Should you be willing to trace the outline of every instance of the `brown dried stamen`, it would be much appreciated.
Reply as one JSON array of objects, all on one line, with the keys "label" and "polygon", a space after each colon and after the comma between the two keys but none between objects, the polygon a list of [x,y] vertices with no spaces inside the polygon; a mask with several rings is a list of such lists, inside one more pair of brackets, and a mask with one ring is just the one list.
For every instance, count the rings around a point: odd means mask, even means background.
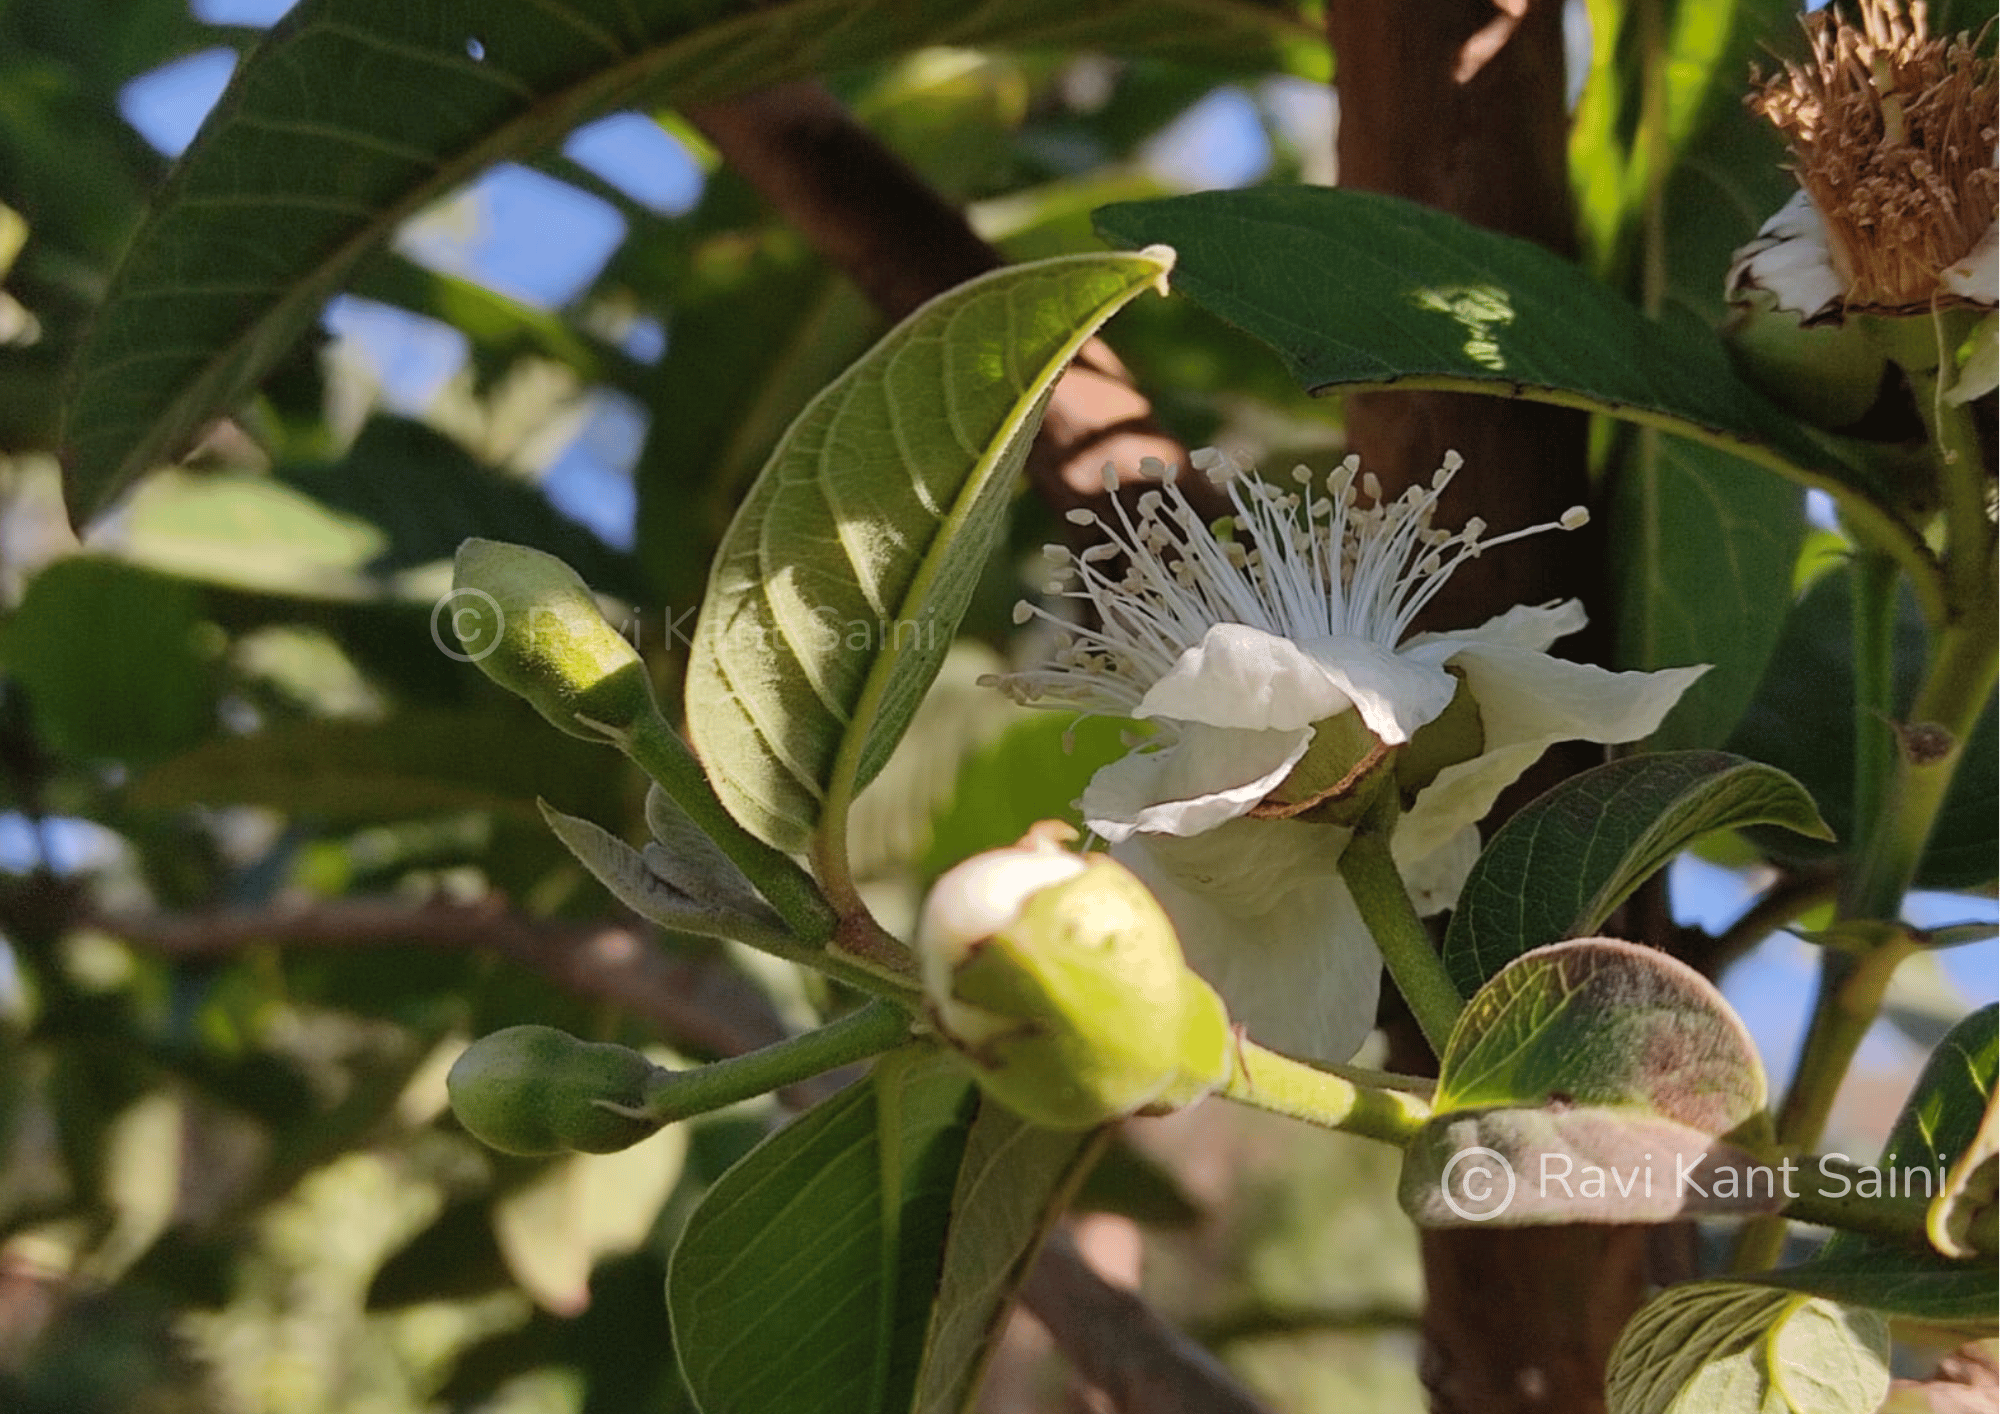
[{"label": "brown dried stamen", "polygon": [[1759,83],[1747,102],[1787,135],[1797,177],[1826,224],[1831,261],[1846,290],[1848,310],[1913,310],[1939,304],[1939,274],[1965,257],[1993,224],[2000,186],[1995,167],[1996,64],[1978,56],[1971,36],[1935,40],[1928,35],[1926,4],[1887,0],[1862,0],[1859,29],[1829,9],[1804,18],[1814,55],[1806,65],[1787,63],[1784,73]]}]

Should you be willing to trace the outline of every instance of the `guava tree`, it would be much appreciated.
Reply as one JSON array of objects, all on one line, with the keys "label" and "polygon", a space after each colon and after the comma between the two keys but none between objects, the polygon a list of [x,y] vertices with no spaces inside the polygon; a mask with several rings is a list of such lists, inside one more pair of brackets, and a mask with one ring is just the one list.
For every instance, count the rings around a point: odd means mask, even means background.
[{"label": "guava tree", "polygon": [[[1880,1156],[1822,1152],[1834,1097],[1900,968],[1993,931],[1903,921],[1912,887],[1990,892],[1995,876],[1995,88],[1991,7],[1869,4],[1812,18],[1757,0],[1590,5],[1572,101],[1561,6],[1230,3],[730,6],[305,0],[245,50],[222,99],[131,230],[64,189],[58,103],[23,63],[9,153],[23,217],[20,368],[67,363],[60,431],[32,404],[7,429],[19,464],[54,449],[83,550],[34,568],[3,635],[15,809],[100,823],[132,851],[126,881],[25,874],[1,919],[35,987],[14,1028],[21,1114],[56,1118],[55,1179],[12,1195],[12,1228],[191,1309],[183,1204],[156,1196],[161,1115],[186,1155],[245,1113],[257,1137],[212,1205],[244,1223],[339,1167],[382,1155],[425,1177],[436,1218],[366,1281],[433,1299],[495,1251],[545,1316],[424,1376],[464,1408],[569,1349],[596,1407],[763,1411],[969,1409],[1017,1295],[1118,1408],[1256,1408],[1184,1335],[1103,1291],[1051,1231],[1149,1117],[1231,1103],[1389,1146],[1426,1263],[1423,1380],[1437,1410],[1920,1409],[1950,1381],[1891,1393],[1891,1332],[1945,1346],[1994,1336],[1995,1008],[1949,1018]],[[627,236],[585,294],[550,312],[426,267],[399,231],[503,158],[531,164],[617,203]],[[1339,184],[1312,151],[1252,187],[1166,194],[1125,160],[1196,97],[1280,73],[1334,83]],[[644,408],[633,549],[616,553],[504,471],[540,378]],[[458,328],[473,372],[429,418],[346,419],[353,379],[310,358],[309,331],[341,292]],[[1713,978],[1738,952],[1788,925],[1819,950],[1818,997],[1782,1094]],[[558,153],[580,124],[644,112],[711,164],[692,212],[651,211]],[[17,3],[21,51],[83,90],[189,41],[177,7],[118,30],[131,55]],[[1755,869],[1758,899],[1720,935],[1675,924],[1661,871],[1696,845]],[[587,1340],[560,1319],[588,1302],[594,1259],[670,1240],[665,1281],[599,1289]],[[703,1157],[691,1125],[775,1094],[784,1119]],[[339,1044],[297,1045],[304,1014],[339,1018]]]}]

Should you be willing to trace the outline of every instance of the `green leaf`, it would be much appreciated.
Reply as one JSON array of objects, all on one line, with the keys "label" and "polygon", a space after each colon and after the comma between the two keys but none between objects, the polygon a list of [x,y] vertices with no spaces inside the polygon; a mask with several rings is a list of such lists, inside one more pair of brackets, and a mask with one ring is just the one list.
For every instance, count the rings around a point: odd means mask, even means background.
[{"label": "green leaf", "polygon": [[1673,1286],[1643,1307],[1627,1326],[1610,1356],[1607,1384],[1608,1414],[1874,1414],[1890,1389],[1888,1326],[1874,1313],[1728,1281],[1710,1281]]},{"label": "green leaf", "polygon": [[[1839,1230],[1805,1264],[1759,1275],[1759,1283],[1869,1306],[1893,1315],[1933,1322],[1976,1324],[1989,1332],[2000,1297],[2000,1272],[1990,1256],[1954,1261],[1935,1250]],[[1995,1090],[1996,1056],[2000,1054],[2000,1006],[1989,1005],[1960,1021],[1933,1053],[1893,1129],[1876,1169],[1906,1185],[1921,1181],[1932,1195],[1949,1186],[1942,1179],[1950,1165],[1980,1144],[1981,1129]]]},{"label": "green leaf", "polygon": [[25,691],[38,733],[53,749],[77,759],[148,763],[192,746],[215,726],[216,673],[197,652],[196,633],[203,611],[203,594],[194,586],[109,560],[80,556],[55,562],[33,579],[22,602],[0,629],[0,660],[13,682]]},{"label": "green leaf", "polygon": [[1775,127],[1746,108],[1747,72],[1753,62],[1769,68],[1773,53],[1794,54],[1803,49],[1798,6],[1786,0],[1709,0],[1642,11],[1607,0],[1592,0],[1589,9],[1593,59],[1570,134],[1570,167],[1591,271],[1618,287],[1637,294],[1649,203],[1657,203],[1664,299],[1713,324],[1724,314],[1723,275],[1732,254],[1795,190]]},{"label": "green leaf", "polygon": [[1099,717],[1072,720],[1060,713],[1037,712],[1022,716],[963,764],[950,802],[935,819],[930,844],[923,857],[925,874],[933,876],[976,853],[1014,843],[1038,820],[1059,819],[1083,828],[1076,804],[1094,773],[1128,752],[1124,739],[1132,725],[1122,719]]},{"label": "green leaf", "polygon": [[906,1053],[878,1064],[871,1078],[822,1103],[763,1142],[717,1182],[691,1216],[670,1264],[667,1300],[683,1374],[704,1409],[716,1414],[896,1414],[910,1406],[941,1277],[950,1213],[972,1127],[976,1092],[948,1056]]},{"label": "green leaf", "polygon": [[1100,1150],[1108,1130],[1089,1133],[1055,1131],[1032,1126],[998,1104],[985,1103],[973,1125],[952,1203],[953,1220],[944,1255],[943,1274],[931,1319],[913,1411],[917,1414],[958,1414],[971,1406],[1009,1303],[1071,1191]]},{"label": "green leaf", "polygon": [[1171,253],[1067,257],[996,271],[933,300],[902,323],[807,408],[782,441],[735,520],[717,556],[691,652],[687,694],[689,732],[725,805],[752,833],[781,848],[799,850],[818,827],[827,839],[825,868],[845,869],[843,834],[848,803],[885,762],[937,670],[1002,524],[1006,503],[1049,391],[1074,352],[1116,309],[1165,276]]},{"label": "green leaf", "polygon": [[1643,670],[1706,662],[1712,669],[1690,687],[1648,742],[1654,750],[1716,747],[1726,740],[1757,689],[1783,626],[1804,526],[1800,488],[1739,457],[1686,439],[1647,435],[1616,478],[1609,563],[1615,567],[1616,633],[1613,667]]},{"label": "green leaf", "polygon": [[640,587],[631,561],[559,511],[531,483],[478,460],[455,440],[421,423],[394,417],[371,418],[346,454],[335,462],[281,464],[276,475],[322,504],[379,527],[388,543],[368,568],[380,574],[450,559],[468,535],[522,544],[556,555],[601,592],[636,599]]},{"label": "green leaf", "polygon": [[[1728,744],[1730,750],[1776,766],[1797,778],[1813,794],[1837,839],[1853,841],[1854,689],[1850,571],[1844,566],[1819,578],[1793,608],[1756,694]],[[1915,881],[1920,888],[1977,890],[1991,884],[2000,868],[2000,729],[1991,699],[1968,741]],[[1912,700],[1923,671],[1927,639],[1915,601],[1908,593],[1900,595],[1894,645],[1894,700],[1899,711]],[[1825,860],[1834,850],[1805,839],[1760,831],[1753,838],[1765,854],[1783,863],[1811,863]]]},{"label": "green leaf", "polygon": [[133,785],[132,802],[144,808],[244,804],[341,819],[394,818],[468,810],[493,810],[535,821],[539,796],[585,813],[614,811],[621,763],[591,744],[550,734],[540,720],[525,713],[477,714],[411,711],[378,722],[312,721],[285,723],[252,734],[209,741],[146,772]]},{"label": "green leaf", "polygon": [[512,1277],[542,1307],[564,1317],[577,1315],[590,1305],[590,1277],[599,1259],[636,1250],[651,1232],[662,1207],[681,1175],[687,1148],[687,1128],[677,1124],[630,1148],[611,1154],[576,1154],[551,1163],[525,1185],[499,1197],[491,1207],[494,1236]]},{"label": "green leaf", "polygon": [[1819,839],[1830,835],[1806,791],[1782,771],[1721,752],[1675,752],[1633,756],[1571,777],[1518,812],[1492,839],[1471,872],[1449,925],[1443,953],[1447,968],[1462,994],[1474,991],[1514,958],[1543,944],[1591,933],[1643,882],[1698,837],[1715,830],[1759,823],[1776,824]]},{"label": "green leaf", "polygon": [[1711,983],[1667,954],[1618,940],[1591,938],[1544,947],[1515,960],[1469,1001],[1443,1051],[1434,1115],[1406,1150],[1399,1196],[1407,1212],[1424,1226],[1661,1220],[1683,1213],[1768,1211],[1780,1206],[1775,1174],[1723,1139],[1760,1113],[1766,1097],[1763,1073],[1751,1036]]},{"label": "green leaf", "polygon": [[1291,6],[1255,2],[1085,5],[1049,0],[970,9],[954,0],[919,0],[857,9],[843,0],[686,5],[644,0],[607,13],[560,5],[504,5],[485,0],[302,0],[251,52],[131,243],[76,367],[66,415],[68,497],[74,519],[91,517],[129,480],[180,453],[205,421],[235,404],[291,345],[358,263],[409,217],[500,158],[544,150],[581,121],[635,100],[690,104],[872,61],[929,43],[1130,47],[1203,59],[1269,53],[1285,37],[1309,34]]},{"label": "green leaf", "polygon": [[757,896],[745,878],[710,841],[703,855],[658,856],[666,866],[683,866],[667,874],[653,867],[651,850],[646,855],[589,820],[569,815],[543,804],[542,813],[552,831],[612,895],[637,914],[666,929],[725,938],[755,938],[784,933],[783,920]]},{"label": "green leaf", "polygon": [[1097,214],[1099,229],[1118,244],[1167,243],[1179,252],[1174,287],[1207,308],[1272,345],[1305,387],[1440,389],[1520,397],[1604,413],[1712,443],[1828,490],[1882,499],[1873,483],[1735,375],[1718,340],[1688,322],[1654,323],[1620,296],[1545,249],[1400,199],[1369,192],[1308,187],[1267,187],[1108,206]]}]

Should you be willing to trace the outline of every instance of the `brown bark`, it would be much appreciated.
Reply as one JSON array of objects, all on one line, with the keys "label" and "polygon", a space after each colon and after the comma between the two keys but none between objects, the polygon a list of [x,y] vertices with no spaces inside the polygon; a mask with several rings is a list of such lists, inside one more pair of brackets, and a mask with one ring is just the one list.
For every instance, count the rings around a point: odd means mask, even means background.
[{"label": "brown bark", "polygon": [[[688,115],[730,165],[892,320],[902,318],[929,299],[1004,262],[1002,256],[973,231],[963,216],[816,83],[800,82],[690,109]],[[1053,394],[1025,470],[1039,495],[1059,513],[1078,507],[1103,508],[1107,500],[1100,469],[1111,462],[1123,485],[1135,485],[1141,457],[1183,463],[1186,451],[1152,422],[1150,405],[1116,355],[1100,338],[1088,342]],[[1228,505],[1199,477],[1182,486],[1211,515],[1225,514]]]},{"label": "brown bark", "polygon": [[[1560,5],[1550,0],[1334,0],[1327,11],[1341,111],[1338,154],[1342,184],[1400,195],[1570,254],[1575,240],[1565,164],[1564,58]],[[1439,1414],[1587,1414],[1604,1409],[1603,1372],[1612,1343],[1645,1292],[1650,1236],[1639,1226],[1427,1232],[1423,1377]],[[1434,393],[1376,393],[1348,400],[1349,444],[1388,486],[1425,478],[1450,448],[1467,463],[1444,497],[1439,520],[1448,526],[1479,515],[1498,532],[1549,520],[1588,498],[1584,419],[1577,413],[1502,399]],[[1586,533],[1533,538],[1464,567],[1432,607],[1430,627],[1464,627],[1516,603],[1582,597],[1600,629],[1605,622],[1600,544]],[[1531,792],[1592,761],[1586,753],[1554,757],[1525,787]],[[1400,1027],[1398,1067],[1426,1060],[1420,1039]],[[1594,643],[1570,641],[1568,651],[1590,657]]]}]

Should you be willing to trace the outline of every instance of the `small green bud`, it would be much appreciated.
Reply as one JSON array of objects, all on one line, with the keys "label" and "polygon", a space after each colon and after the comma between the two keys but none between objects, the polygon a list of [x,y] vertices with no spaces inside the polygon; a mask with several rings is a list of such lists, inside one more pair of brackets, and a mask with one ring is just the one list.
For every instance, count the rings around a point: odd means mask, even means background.
[{"label": "small green bud", "polygon": [[552,1027],[524,1025],[504,1029],[474,1042],[456,1061],[446,1079],[453,1113],[470,1133],[491,1147],[507,1153],[534,1156],[569,1152],[608,1153],[621,1151],[657,1132],[664,1122],[650,1111],[647,1091],[667,1073],[637,1052],[619,1045],[586,1042]]},{"label": "small green bud", "polygon": [[1086,1128],[1147,1109],[1178,1109],[1225,1083],[1232,1063],[1233,1042],[1225,1011],[1213,990],[1187,967],[1170,920],[1142,882],[1108,856],[1067,854],[1046,835],[1033,833],[1019,845],[973,857],[941,877],[926,903],[916,936],[926,995],[938,1032],[963,1056],[986,1091],[1032,1122],[1061,1130]]},{"label": "small green bud", "polygon": [[1738,304],[1723,332],[1733,363],[1744,378],[1791,413],[1814,426],[1835,430],[1853,425],[1875,406],[1882,389],[1887,360],[1857,319],[1806,328],[1795,312],[1775,307],[1767,293],[1755,292]]},{"label": "small green bud", "polygon": [[526,699],[549,721],[570,735],[601,742],[604,736],[579,722],[579,717],[625,732],[657,712],[649,679],[639,654],[604,618],[583,580],[562,560],[532,548],[475,538],[466,540],[457,552],[453,593],[448,599],[452,629],[468,657],[496,682]]}]

